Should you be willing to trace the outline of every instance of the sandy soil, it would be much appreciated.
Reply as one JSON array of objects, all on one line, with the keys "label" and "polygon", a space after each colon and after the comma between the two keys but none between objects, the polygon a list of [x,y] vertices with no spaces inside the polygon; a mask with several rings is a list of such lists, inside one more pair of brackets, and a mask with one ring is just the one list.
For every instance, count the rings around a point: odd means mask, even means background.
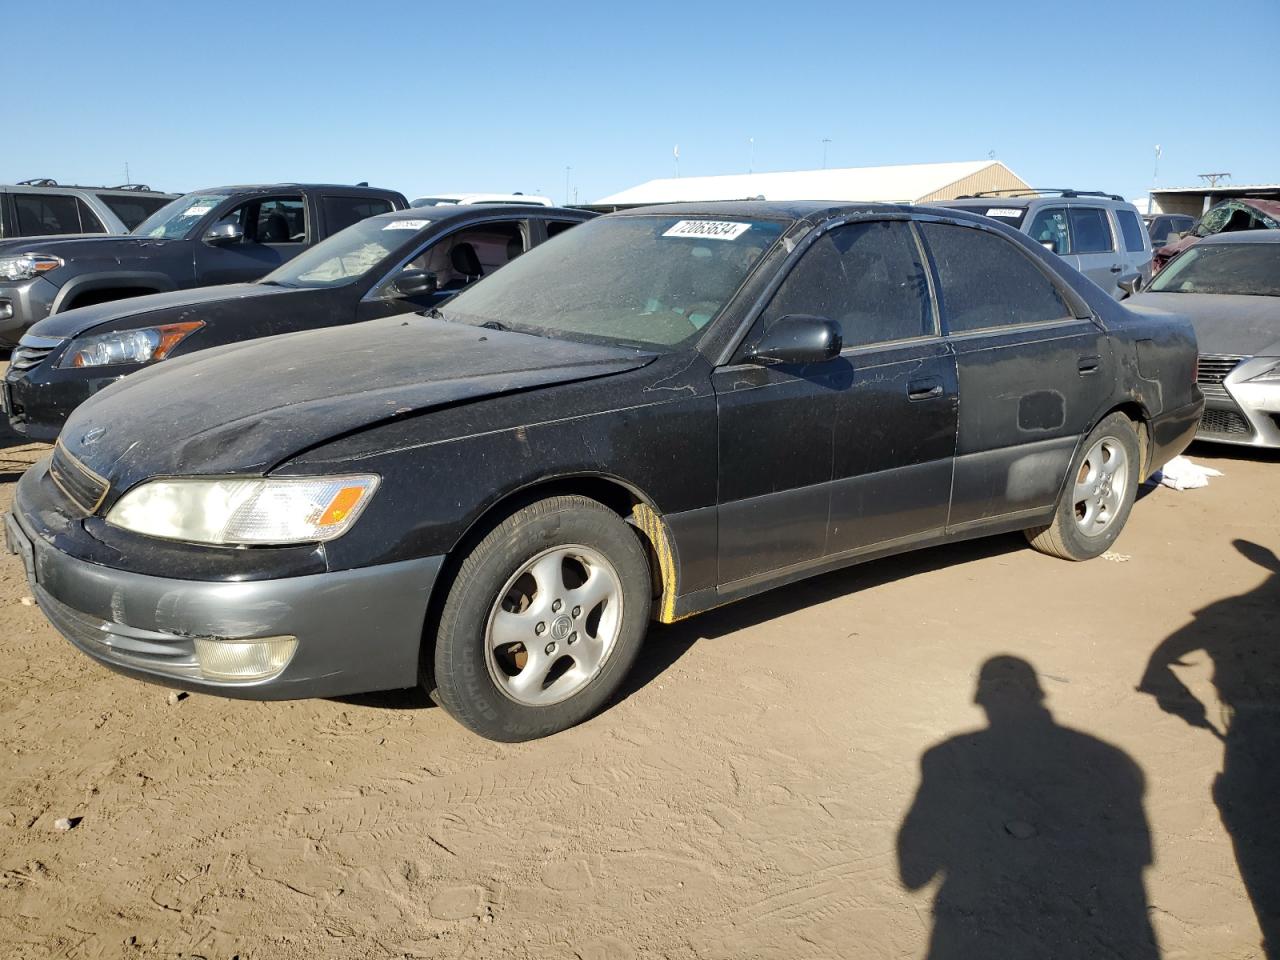
[{"label": "sandy soil", "polygon": [[[1259,958],[1259,929],[1211,788],[1224,759],[1221,739],[1163,711],[1137,688],[1150,655],[1168,637],[1197,629],[1199,610],[1244,636],[1276,637],[1277,578],[1240,539],[1280,551],[1280,458],[1194,447],[1193,456],[1226,472],[1205,491],[1158,490],[1142,499],[1110,558],[1072,565],[1030,552],[1017,536],[943,548],[843,571],[652,633],[637,674],[618,703],[584,726],[541,742],[509,747],[475,739],[416,693],[272,705],[193,696],[171,704],[168,691],[114,675],[77,654],[23,598],[29,593],[17,558],[0,559],[0,955],[8,957],[434,957],[909,958],[928,954],[941,875],[950,919],[939,922],[934,955],[975,915],[1010,946],[1005,955],[1112,956],[1082,944],[1049,943],[1071,928],[1152,929],[1164,958]],[[1049,712],[993,718],[991,729],[934,749],[921,785],[924,752],[987,725],[974,691],[983,663],[998,653],[1022,658],[1037,671]],[[1229,712],[1217,702],[1208,655],[1199,652],[1174,668],[1221,730]],[[0,505],[7,507],[17,475],[45,449],[9,436],[0,452]],[[68,832],[55,828],[58,818],[83,818]]]}]

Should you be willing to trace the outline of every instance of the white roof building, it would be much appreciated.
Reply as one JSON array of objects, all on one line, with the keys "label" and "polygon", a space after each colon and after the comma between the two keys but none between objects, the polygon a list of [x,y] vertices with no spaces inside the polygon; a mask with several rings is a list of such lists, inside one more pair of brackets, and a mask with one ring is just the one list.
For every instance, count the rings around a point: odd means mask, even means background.
[{"label": "white roof building", "polygon": [[593,207],[627,207],[655,203],[745,199],[863,201],[918,203],[945,200],[982,191],[1031,189],[1028,184],[997,160],[879,166],[661,179],[653,180],[597,200]]}]

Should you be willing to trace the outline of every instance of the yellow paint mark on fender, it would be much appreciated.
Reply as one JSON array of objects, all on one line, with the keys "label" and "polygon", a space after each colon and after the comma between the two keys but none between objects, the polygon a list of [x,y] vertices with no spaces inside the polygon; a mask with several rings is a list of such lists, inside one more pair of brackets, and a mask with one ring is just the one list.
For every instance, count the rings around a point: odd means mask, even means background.
[{"label": "yellow paint mark on fender", "polygon": [[645,503],[639,503],[633,507],[632,516],[635,523],[650,541],[657,557],[662,589],[659,611],[659,621],[663,623],[673,623],[678,619],[675,615],[675,605],[677,586],[677,576],[674,558],[674,551],[669,531],[661,517]]}]

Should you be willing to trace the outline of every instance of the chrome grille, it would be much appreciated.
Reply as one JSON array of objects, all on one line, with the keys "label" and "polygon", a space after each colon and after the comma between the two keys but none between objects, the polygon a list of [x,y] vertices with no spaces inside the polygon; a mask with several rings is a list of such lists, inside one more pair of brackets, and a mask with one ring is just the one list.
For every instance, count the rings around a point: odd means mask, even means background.
[{"label": "chrome grille", "polygon": [[1204,411],[1199,429],[1201,433],[1223,436],[1242,437],[1251,436],[1253,432],[1251,426],[1245,417],[1236,411],[1215,409]]},{"label": "chrome grille", "polygon": [[23,371],[31,369],[39,365],[48,355],[52,351],[53,347],[41,348],[19,346],[12,351],[10,362],[10,367],[15,370]]},{"label": "chrome grille", "polygon": [[109,488],[108,482],[89,469],[67,451],[60,441],[56,446],[48,470],[51,478],[65,496],[69,499],[87,515],[93,515],[105,498]]},{"label": "chrome grille", "polygon": [[1206,399],[1226,400],[1231,398],[1222,382],[1245,358],[1241,356],[1231,355],[1200,355],[1198,363],[1198,383]]}]

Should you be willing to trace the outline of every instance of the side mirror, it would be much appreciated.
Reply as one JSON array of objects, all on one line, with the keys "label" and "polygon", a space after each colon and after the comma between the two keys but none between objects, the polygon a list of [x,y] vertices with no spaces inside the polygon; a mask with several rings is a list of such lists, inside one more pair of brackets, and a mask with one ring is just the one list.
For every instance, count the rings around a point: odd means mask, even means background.
[{"label": "side mirror", "polygon": [[1143,280],[1142,275],[1138,273],[1123,275],[1117,280],[1117,284],[1124,294],[1121,298],[1122,299],[1135,295],[1141,288]]},{"label": "side mirror", "polygon": [[236,223],[221,223],[215,225],[206,232],[203,238],[204,242],[213,245],[224,245],[241,241],[244,236],[243,229]]},{"label": "side mirror", "polygon": [[409,269],[401,272],[396,278],[393,284],[394,295],[398,297],[410,297],[426,295],[433,293],[438,289],[438,279],[435,273],[418,269]]},{"label": "side mirror", "polygon": [[748,350],[747,358],[750,362],[796,364],[824,362],[835,358],[840,354],[843,344],[842,330],[837,322],[818,316],[797,314],[782,317],[771,325],[756,344]]}]

